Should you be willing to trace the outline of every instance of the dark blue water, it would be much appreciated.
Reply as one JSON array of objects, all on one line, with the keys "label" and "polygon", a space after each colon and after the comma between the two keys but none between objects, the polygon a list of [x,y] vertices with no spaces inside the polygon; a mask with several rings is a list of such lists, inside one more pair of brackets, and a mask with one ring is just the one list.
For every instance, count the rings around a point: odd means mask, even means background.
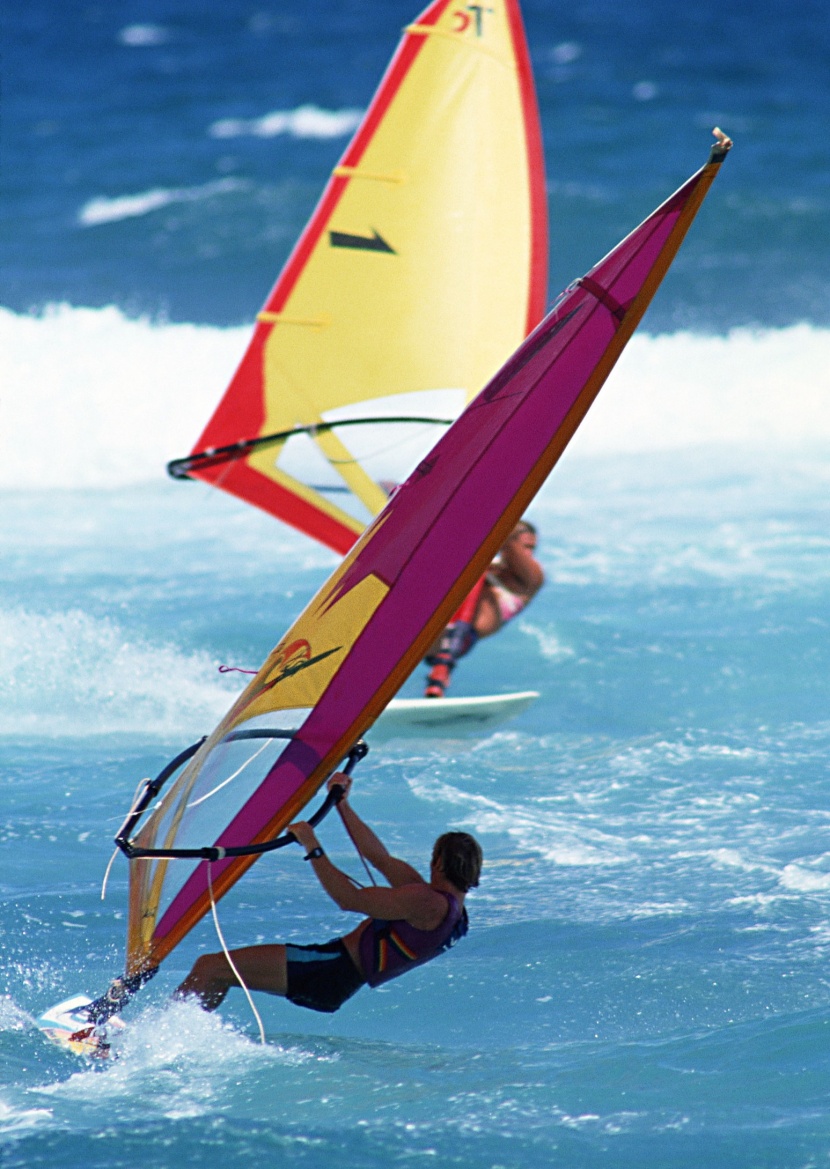
[{"label": "dark blue water", "polygon": [[[820,3],[524,5],[548,161],[553,293],[595,261],[705,160],[714,123],[737,143],[648,317],[532,511],[549,584],[520,620],[472,655],[454,679],[457,694],[536,688],[541,699],[502,732],[467,740],[377,743],[360,769],[356,801],[394,849],[416,865],[448,824],[476,832],[488,859],[468,938],[453,954],[324,1018],[260,996],[267,1046],[240,995],[213,1017],[167,999],[198,951],[218,946],[208,921],[182,944],[130,1012],[116,1062],[97,1073],[45,1044],[32,1020],[67,994],[98,993],[122,964],[127,872],[119,861],[101,902],[102,877],[138,780],[214,725],[237,688],[217,665],[256,666],[334,567],[334,556],[227,497],[163,480],[163,461],[189,449],[245,346],[253,319],[415,8],[395,0],[338,4],[64,5],[35,1],[3,12],[0,468],[0,1159],[4,1167],[245,1165],[275,1159],[307,1169],[432,1164],[474,1168],[787,1169],[827,1162],[830,1031],[830,821],[827,810],[830,367],[828,320],[828,16]],[[321,939],[346,928],[295,853],[264,859],[219,907],[229,943]],[[333,858],[356,874],[354,853],[333,822],[323,834]]]},{"label": "dark blue water", "polygon": [[[254,119],[310,104],[327,113],[365,109],[402,27],[414,16],[406,0],[349,2],[333,6],[311,0],[295,12],[286,5],[146,3],[140,9],[36,1],[5,11],[2,235],[5,306],[20,311],[58,300],[77,305],[116,304],[132,312],[164,313],[172,320],[224,324],[251,320],[307,217],[347,138],[292,135],[214,137],[210,129],[224,119]],[[539,93],[550,191],[552,293],[586,269],[705,159],[711,125],[722,124],[737,144],[716,196],[704,210],[671,278],[670,293],[651,309],[649,328],[724,331],[733,325],[828,321],[827,266],[830,165],[828,154],[830,23],[822,0],[747,0],[725,6],[709,0],[693,5],[647,0],[624,6],[589,0],[572,6],[528,1],[523,7]],[[191,192],[158,210],[84,228],[78,215],[93,199],[137,195],[151,191]]]}]

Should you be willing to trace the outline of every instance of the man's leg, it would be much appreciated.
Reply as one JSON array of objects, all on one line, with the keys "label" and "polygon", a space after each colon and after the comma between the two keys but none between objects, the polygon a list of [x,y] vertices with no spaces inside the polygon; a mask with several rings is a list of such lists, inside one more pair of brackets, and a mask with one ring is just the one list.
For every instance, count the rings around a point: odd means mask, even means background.
[{"label": "man's leg", "polygon": [[[232,959],[245,985],[251,990],[256,990],[284,996],[287,990],[286,949],[282,943],[247,947],[231,951]],[[230,988],[240,985],[223,952],[200,956],[195,963],[191,971],[174,993],[174,998],[185,999],[192,996],[198,998],[205,1010],[212,1011],[220,1005]]]},{"label": "man's leg", "polygon": [[470,651],[479,638],[470,623],[458,621],[446,628],[439,641],[436,652],[432,653],[426,658],[426,662],[432,667],[428,676],[424,696],[428,698],[438,698],[443,697],[449,685],[451,674],[458,660]]}]

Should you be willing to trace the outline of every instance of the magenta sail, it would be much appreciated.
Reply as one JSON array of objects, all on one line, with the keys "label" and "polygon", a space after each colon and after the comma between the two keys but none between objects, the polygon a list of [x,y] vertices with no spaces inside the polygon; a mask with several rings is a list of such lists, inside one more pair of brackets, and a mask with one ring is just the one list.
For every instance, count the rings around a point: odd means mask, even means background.
[{"label": "magenta sail", "polygon": [[[214,840],[222,848],[264,838],[282,828],[310,798],[403,683],[509,533],[558,460],[642,316],[681,243],[730,145],[724,138],[714,149],[708,163],[565,294],[497,375],[473,401],[377,517],[284,640],[297,638],[299,629],[321,657],[330,652],[334,665],[292,740],[268,766],[259,783]],[[207,863],[196,865],[169,901],[156,927],[150,954],[164,956],[207,909]],[[380,597],[368,619],[364,616],[343,643],[342,628],[329,649],[318,623],[369,581]],[[224,893],[252,862],[251,858],[227,858],[212,863],[213,886]],[[242,725],[246,700],[244,694],[219,730]],[[251,695],[262,694],[269,663],[251,685]]]}]

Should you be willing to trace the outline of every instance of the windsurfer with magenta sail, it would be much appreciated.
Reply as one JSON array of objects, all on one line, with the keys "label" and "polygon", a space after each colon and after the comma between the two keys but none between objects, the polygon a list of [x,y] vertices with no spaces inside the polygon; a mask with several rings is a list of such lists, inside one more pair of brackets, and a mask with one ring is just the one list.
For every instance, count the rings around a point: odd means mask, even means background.
[{"label": "windsurfer with magenta sail", "polygon": [[432,854],[428,881],[411,865],[393,855],[353,809],[347,799],[351,777],[337,772],[329,781],[329,787],[340,785],[344,791],[338,806],[345,825],[360,854],[389,882],[388,886],[361,887],[331,862],[319,843],[312,826],[303,821],[292,824],[289,829],[301,846],[324,890],[340,909],[364,914],[364,920],[347,935],[319,945],[264,944],[200,956],[175,994],[180,999],[194,998],[208,1011],[220,1006],[230,988],[238,986],[286,997],[290,1002],[319,1012],[335,1012],[364,984],[375,987],[425,963],[454,945],[468,931],[465,894],[479,883],[483,855],[476,839],[464,832],[447,832],[436,840]]},{"label": "windsurfer with magenta sail", "polygon": [[[394,859],[351,809],[343,812],[361,850],[389,881],[389,888],[358,889],[324,856],[309,825],[294,818],[347,756],[346,772],[359,757],[360,739],[425,655],[505,543],[566,448],[642,317],[733,143],[718,127],[709,160],[598,264],[568,287],[547,316],[412,473],[289,629],[211,734],[176,757],[156,779],[142,784],[116,841],[131,863],[125,974],[103,998],[85,1004],[89,1027],[113,1015],[261,855],[299,838],[324,888],[338,904],[365,917],[356,931],[335,942],[335,950],[267,947],[238,952],[250,985],[301,998],[289,966],[334,961],[344,949],[353,983],[340,1002],[366,981],[372,986],[435,956],[464,931],[464,896],[477,882],[482,857],[472,837],[463,847],[456,833],[438,839],[428,882],[406,863]],[[214,1006],[235,982],[223,965],[225,957],[196,966],[180,990]],[[277,836],[294,819],[292,837]]]}]

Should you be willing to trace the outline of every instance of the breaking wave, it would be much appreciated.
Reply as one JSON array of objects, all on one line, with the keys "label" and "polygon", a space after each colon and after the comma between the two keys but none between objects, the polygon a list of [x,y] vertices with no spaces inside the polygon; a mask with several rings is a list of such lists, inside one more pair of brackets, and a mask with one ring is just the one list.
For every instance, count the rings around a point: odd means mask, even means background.
[{"label": "breaking wave", "polygon": [[[95,309],[56,305],[37,315],[16,314],[0,307],[0,340],[5,356],[5,391],[0,402],[0,488],[109,487],[159,480],[165,462],[188,451],[206,423],[244,351],[251,330],[246,327],[224,328],[128,318],[118,307]],[[567,457],[719,446],[773,449],[780,446],[825,446],[830,438],[830,330],[805,324],[755,332],[738,329],[723,337],[683,333],[654,336],[639,333],[632,340],[572,444]]]}]

